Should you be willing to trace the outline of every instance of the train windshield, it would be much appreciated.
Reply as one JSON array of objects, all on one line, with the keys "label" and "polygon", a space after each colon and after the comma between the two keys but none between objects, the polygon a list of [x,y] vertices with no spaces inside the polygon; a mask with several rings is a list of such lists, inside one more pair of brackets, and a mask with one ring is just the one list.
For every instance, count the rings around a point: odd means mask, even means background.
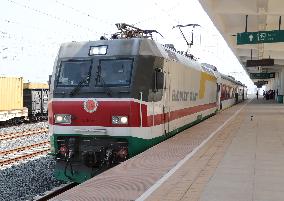
[{"label": "train windshield", "polygon": [[84,61],[80,60],[73,60],[71,61],[63,61],[61,64],[59,72],[57,86],[75,86],[79,84],[80,82],[84,81],[84,82],[82,85],[88,86],[89,82],[88,76],[90,75],[92,63],[91,60]]},{"label": "train windshield", "polygon": [[125,86],[129,86],[131,82],[131,75],[133,63],[133,59],[113,59],[111,60],[100,60],[98,71],[97,84],[99,86]]}]

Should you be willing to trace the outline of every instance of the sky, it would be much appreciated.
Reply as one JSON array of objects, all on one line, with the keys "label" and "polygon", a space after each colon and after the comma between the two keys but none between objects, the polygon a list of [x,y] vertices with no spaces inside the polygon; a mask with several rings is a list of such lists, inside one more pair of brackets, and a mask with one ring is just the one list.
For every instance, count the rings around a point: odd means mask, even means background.
[{"label": "sky", "polygon": [[157,35],[154,39],[163,44],[174,44],[177,50],[185,51],[187,47],[185,42],[177,29],[172,29],[175,25],[192,23],[201,25],[200,27],[183,29],[189,41],[192,30],[194,34],[194,44],[190,50],[201,63],[205,62],[216,66],[221,73],[232,75],[238,80],[252,87],[252,83],[237,59],[234,55],[197,0],[177,0],[173,1],[151,0],[136,1],[130,0],[122,0],[118,1],[108,0],[100,1],[88,0],[0,0],[0,76],[23,76],[25,81],[38,82],[46,82],[53,69],[54,61],[61,43],[72,41],[81,41],[98,40],[100,36],[104,35],[107,37],[116,32],[115,23],[125,22],[143,29],[156,29],[165,37],[163,38]]}]

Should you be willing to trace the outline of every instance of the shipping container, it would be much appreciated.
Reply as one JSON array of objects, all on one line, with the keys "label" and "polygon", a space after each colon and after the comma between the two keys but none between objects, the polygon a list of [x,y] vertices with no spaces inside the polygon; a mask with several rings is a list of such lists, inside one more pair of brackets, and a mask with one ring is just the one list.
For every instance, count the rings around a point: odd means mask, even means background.
[{"label": "shipping container", "polygon": [[0,111],[6,111],[19,110],[23,110],[23,78],[21,77],[0,77]]},{"label": "shipping container", "polygon": [[40,83],[24,83],[24,106],[28,108],[28,115],[30,120],[33,121],[43,120],[47,119],[47,107],[48,101],[49,89],[48,84]]},{"label": "shipping container", "polygon": [[24,83],[24,89],[48,89],[49,87],[47,83],[32,83],[28,82],[30,83]]}]

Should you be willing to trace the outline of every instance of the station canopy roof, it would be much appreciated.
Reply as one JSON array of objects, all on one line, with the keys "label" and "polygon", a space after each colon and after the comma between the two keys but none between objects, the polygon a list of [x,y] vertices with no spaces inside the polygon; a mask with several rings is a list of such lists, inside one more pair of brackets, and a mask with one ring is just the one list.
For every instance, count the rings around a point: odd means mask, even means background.
[{"label": "station canopy roof", "polygon": [[199,0],[203,8],[211,19],[229,46],[237,57],[244,68],[253,80],[258,78],[258,76],[273,76],[275,72],[280,72],[284,64],[284,0]]}]

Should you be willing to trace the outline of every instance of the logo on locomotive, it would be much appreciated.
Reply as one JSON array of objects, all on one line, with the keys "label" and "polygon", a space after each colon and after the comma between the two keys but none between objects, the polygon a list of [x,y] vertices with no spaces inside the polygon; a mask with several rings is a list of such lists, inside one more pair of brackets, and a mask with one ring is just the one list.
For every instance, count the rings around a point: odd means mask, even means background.
[{"label": "logo on locomotive", "polygon": [[92,113],[96,111],[98,106],[98,101],[97,103],[96,99],[88,99],[84,101],[83,106],[86,112],[87,111],[88,113]]},{"label": "logo on locomotive", "polygon": [[172,90],[172,101],[188,101],[188,100],[192,101],[196,101],[197,99],[198,93],[191,91],[190,92],[188,91]]}]

